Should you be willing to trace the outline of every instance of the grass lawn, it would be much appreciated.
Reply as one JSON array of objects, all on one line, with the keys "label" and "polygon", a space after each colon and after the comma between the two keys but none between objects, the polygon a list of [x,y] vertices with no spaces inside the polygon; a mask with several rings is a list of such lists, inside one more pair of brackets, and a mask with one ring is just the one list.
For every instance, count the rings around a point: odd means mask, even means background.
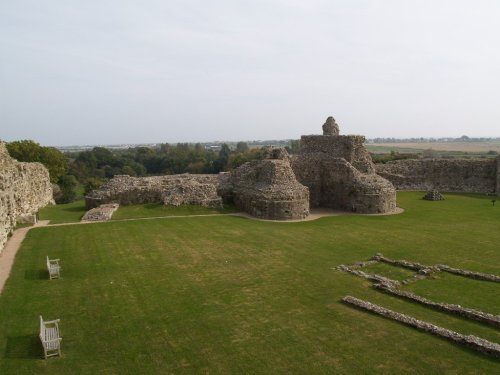
[{"label": "grass lawn", "polygon": [[81,218],[86,212],[84,200],[80,200],[67,204],[51,205],[44,208],[39,211],[39,220],[50,220],[50,224],[54,224],[72,222],[79,222]]},{"label": "grass lawn", "polygon": [[161,203],[150,203],[148,204],[125,206],[120,206],[118,210],[113,215],[112,220],[118,220],[135,218],[158,217],[178,216],[191,215],[203,215],[216,214],[233,213],[238,211],[234,206],[226,205],[223,209],[213,208],[209,208],[193,205],[183,205],[178,207],[166,206]]},{"label": "grass lawn", "polygon": [[360,270],[368,273],[380,275],[393,280],[402,281],[410,278],[415,275],[415,272],[409,269],[403,268],[380,262],[375,264],[363,267]]},{"label": "grass lawn", "polygon": [[[230,216],[128,221],[31,229],[19,252],[11,275],[0,297],[0,374],[137,374],[196,373],[225,374],[404,374],[491,374],[500,372],[500,361],[433,336],[342,304],[341,297],[352,295],[465,334],[472,334],[500,343],[500,331],[485,325],[433,310],[391,296],[372,288],[370,282],[336,270],[335,266],[368,259],[378,251],[392,259],[406,259],[425,264],[445,263],[451,266],[482,272],[500,274],[500,206],[492,207],[489,196],[445,194],[446,201],[434,202],[421,200],[423,193],[398,193],[398,205],[406,209],[403,214],[388,216],[347,216],[327,217],[315,221],[291,223],[265,222]],[[469,280],[442,274],[438,278],[410,284],[415,292],[440,301],[445,299],[498,314],[500,284]],[[39,313],[46,319],[61,318],[63,357],[43,360],[41,347],[37,338]],[[61,259],[62,279],[49,281],[44,269],[45,255]]]}]

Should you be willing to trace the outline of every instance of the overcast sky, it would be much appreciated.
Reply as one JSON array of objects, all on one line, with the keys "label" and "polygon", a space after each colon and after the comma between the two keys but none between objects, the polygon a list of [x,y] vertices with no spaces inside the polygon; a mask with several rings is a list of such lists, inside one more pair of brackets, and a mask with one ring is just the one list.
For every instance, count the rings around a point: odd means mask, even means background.
[{"label": "overcast sky", "polygon": [[199,0],[97,0],[0,0],[0,140],[32,139],[44,145],[66,145],[299,138],[301,134],[319,133],[326,116],[335,116],[342,134],[362,134],[368,137],[500,136],[500,0]]}]

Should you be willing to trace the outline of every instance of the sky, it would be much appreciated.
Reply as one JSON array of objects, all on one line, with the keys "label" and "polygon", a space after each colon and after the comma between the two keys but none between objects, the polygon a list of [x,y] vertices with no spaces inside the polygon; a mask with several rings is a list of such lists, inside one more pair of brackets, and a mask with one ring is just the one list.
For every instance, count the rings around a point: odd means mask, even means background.
[{"label": "sky", "polygon": [[138,143],[297,139],[303,134],[319,134],[327,116],[334,116],[342,134],[361,134],[367,137],[421,137],[500,136],[500,0],[209,0],[97,0],[0,0],[0,139],[7,141],[30,139],[49,146]]}]

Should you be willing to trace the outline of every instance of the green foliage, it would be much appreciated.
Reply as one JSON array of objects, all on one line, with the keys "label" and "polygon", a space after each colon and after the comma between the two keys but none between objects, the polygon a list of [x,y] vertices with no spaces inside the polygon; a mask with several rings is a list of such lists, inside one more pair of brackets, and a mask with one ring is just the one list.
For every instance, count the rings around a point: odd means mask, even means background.
[{"label": "green foliage", "polygon": [[71,203],[64,204],[50,205],[43,208],[39,211],[39,220],[50,220],[50,224],[68,223],[79,222],[86,211],[85,204],[84,200],[78,200]]},{"label": "green foliage", "polygon": [[60,189],[61,187],[62,197],[55,203],[69,203],[75,201],[77,197],[77,189],[79,185],[77,179],[72,175],[65,175],[60,178],[59,183]]},{"label": "green foliage", "polygon": [[19,161],[26,162],[40,162],[48,169],[51,182],[56,183],[62,175],[64,175],[67,169],[68,162],[64,154],[55,148],[51,147],[45,147],[31,140],[21,140],[7,143],[7,148],[11,156]]},{"label": "green foliage", "polygon": [[249,147],[247,143],[245,142],[238,142],[236,145],[236,153],[247,153],[249,151]]},{"label": "green foliage", "polygon": [[104,180],[93,177],[89,177],[84,187],[84,193],[85,195],[89,193],[93,190],[99,188],[104,182]]}]

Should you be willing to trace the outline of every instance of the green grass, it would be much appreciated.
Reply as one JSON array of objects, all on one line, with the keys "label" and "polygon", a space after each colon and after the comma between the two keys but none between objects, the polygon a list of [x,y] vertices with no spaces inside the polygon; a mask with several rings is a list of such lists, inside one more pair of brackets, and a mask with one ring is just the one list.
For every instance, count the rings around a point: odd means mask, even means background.
[{"label": "green grass", "polygon": [[[146,374],[163,373],[258,374],[348,374],[499,373],[499,361],[471,350],[380,317],[344,305],[339,300],[346,295],[352,295],[453,330],[500,342],[500,332],[496,329],[399,299],[373,289],[370,282],[336,270],[335,266],[368,259],[378,251],[392,259],[405,259],[427,264],[445,263],[451,266],[500,275],[500,207],[492,207],[489,196],[446,194],[446,201],[434,202],[421,200],[423,193],[400,193],[397,200],[406,213],[390,216],[337,216],[308,222],[288,223],[265,222],[229,216],[131,221],[32,229],[17,256],[15,266],[0,298],[0,374]],[[61,318],[63,358],[43,360],[37,338],[39,313],[47,319]],[[472,282],[460,300],[464,306],[480,304],[485,311],[497,311],[499,284]],[[444,277],[411,285],[436,297],[458,295],[464,286]],[[62,279],[49,281],[44,270],[45,255],[62,259]],[[476,303],[474,295],[483,295]]]},{"label": "green grass", "polygon": [[415,272],[408,269],[403,268],[394,266],[384,263],[378,263],[361,268],[361,270],[365,272],[379,275],[394,280],[401,281],[409,278],[416,274]]},{"label": "green grass", "polygon": [[79,222],[81,218],[86,212],[84,200],[79,200],[74,202],[66,204],[51,205],[44,208],[39,211],[39,220],[50,220],[51,224],[67,223],[72,222]]},{"label": "green grass", "polygon": [[203,215],[227,213],[232,213],[237,212],[236,207],[229,205],[225,205],[222,209],[214,208],[209,208],[193,205],[184,205],[176,207],[172,206],[166,206],[161,203],[151,203],[147,204],[126,206],[120,206],[118,210],[113,215],[112,220],[119,220],[136,218],[159,217],[177,216],[196,215]]},{"label": "green grass", "polygon": [[[223,209],[211,208],[205,208],[200,206],[190,205],[183,205],[178,207],[166,206],[161,203],[151,203],[147,204],[128,206],[120,206],[111,219],[116,220],[146,218],[176,216],[201,215],[234,213],[238,211],[233,205],[225,205]],[[48,206],[40,210],[40,220],[50,220],[50,224],[68,223],[79,222],[86,211],[84,199],[67,204],[61,204]]]}]

